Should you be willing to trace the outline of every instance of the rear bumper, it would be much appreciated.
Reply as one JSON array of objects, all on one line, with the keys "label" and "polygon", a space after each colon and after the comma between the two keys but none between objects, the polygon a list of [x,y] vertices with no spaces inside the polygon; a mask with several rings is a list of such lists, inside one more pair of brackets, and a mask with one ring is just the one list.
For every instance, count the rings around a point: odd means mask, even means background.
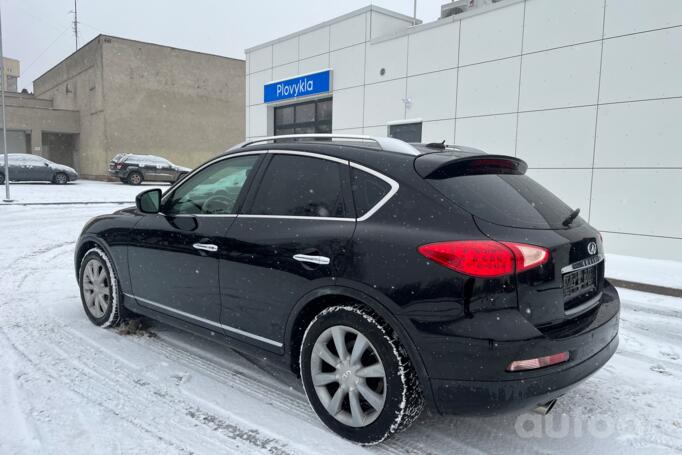
[{"label": "rear bumper", "polygon": [[431,384],[436,407],[441,414],[459,414],[482,415],[525,410],[530,409],[559,397],[601,368],[612,356],[616,351],[619,342],[617,334],[601,351],[583,362],[566,369],[541,376],[522,380],[480,381],[432,380]]},{"label": "rear bumper", "polygon": [[[484,315],[483,323],[475,321],[482,315],[476,314],[466,320],[451,322],[450,326],[469,324],[476,328],[486,327],[485,336],[494,336],[498,339],[455,336],[434,336],[433,324],[419,323],[418,319],[410,318],[416,343],[420,348],[422,358],[430,383],[434,406],[440,413],[469,414],[488,414],[532,408],[558,397],[602,367],[616,351],[618,343],[620,300],[614,287],[606,281],[601,302],[593,309],[560,325],[539,330],[522,317],[519,311],[491,313]],[[512,361],[523,360],[560,353],[568,350],[570,357],[568,361],[551,367],[517,372],[507,372],[506,368]],[[443,327],[443,321],[437,326]]]}]

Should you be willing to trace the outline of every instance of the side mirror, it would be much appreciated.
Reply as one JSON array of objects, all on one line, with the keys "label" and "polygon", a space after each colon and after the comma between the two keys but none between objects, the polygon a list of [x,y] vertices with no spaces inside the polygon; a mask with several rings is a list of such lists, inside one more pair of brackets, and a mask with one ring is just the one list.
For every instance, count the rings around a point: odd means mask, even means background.
[{"label": "side mirror", "polygon": [[141,193],[136,196],[136,206],[139,211],[143,213],[153,214],[160,212],[161,194],[161,189],[151,189],[145,191]]},{"label": "side mirror", "polygon": [[47,168],[49,165],[49,163],[45,162],[44,164]]}]

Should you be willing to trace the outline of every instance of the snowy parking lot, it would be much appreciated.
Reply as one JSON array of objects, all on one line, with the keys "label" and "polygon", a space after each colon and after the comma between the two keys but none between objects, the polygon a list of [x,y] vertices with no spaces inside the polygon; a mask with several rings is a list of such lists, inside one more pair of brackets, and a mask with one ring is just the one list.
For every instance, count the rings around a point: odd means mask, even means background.
[{"label": "snowy parking lot", "polygon": [[328,453],[454,454],[459,453],[682,453],[682,299],[619,289],[622,301],[620,344],[617,354],[602,370],[562,398],[547,417],[529,413],[483,418],[425,415],[407,431],[379,446],[361,447],[346,442],[328,431],[316,418],[297,382],[220,345],[188,335],[158,322],[143,330],[103,330],[92,325],[83,313],[73,269],[73,247],[83,225],[89,218],[127,206],[143,188],[113,183],[80,181],[64,186],[33,184],[13,185],[13,205],[0,205],[0,442],[0,454],[185,453],[313,454]]}]

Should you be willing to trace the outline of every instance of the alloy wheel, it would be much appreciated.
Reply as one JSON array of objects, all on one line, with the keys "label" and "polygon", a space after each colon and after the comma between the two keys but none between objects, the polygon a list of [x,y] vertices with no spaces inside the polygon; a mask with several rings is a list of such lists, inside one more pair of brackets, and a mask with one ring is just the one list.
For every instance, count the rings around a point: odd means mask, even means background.
[{"label": "alloy wheel", "polygon": [[317,339],[311,354],[311,374],[316,393],[320,401],[330,415],[343,424],[353,427],[364,427],[375,421],[383,409],[386,399],[386,374],[382,361],[374,347],[367,338],[355,329],[345,326],[338,325],[326,329]]},{"label": "alloy wheel", "polygon": [[102,318],[106,313],[111,300],[111,288],[108,276],[104,265],[99,261],[95,259],[91,259],[86,265],[83,273],[82,284],[84,298],[88,311],[97,319]]},{"label": "alloy wheel", "polygon": [[68,179],[66,175],[61,173],[58,173],[55,177],[55,179],[56,183],[60,184],[64,184],[68,182]]}]

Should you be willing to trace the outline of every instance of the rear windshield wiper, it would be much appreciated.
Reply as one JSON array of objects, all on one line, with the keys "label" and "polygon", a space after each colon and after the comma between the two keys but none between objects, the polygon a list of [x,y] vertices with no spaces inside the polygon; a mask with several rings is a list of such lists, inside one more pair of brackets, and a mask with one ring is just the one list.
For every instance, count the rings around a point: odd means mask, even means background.
[{"label": "rear windshield wiper", "polygon": [[567,227],[576,219],[580,212],[580,208],[577,208],[573,211],[563,220],[562,225],[566,227]]}]

